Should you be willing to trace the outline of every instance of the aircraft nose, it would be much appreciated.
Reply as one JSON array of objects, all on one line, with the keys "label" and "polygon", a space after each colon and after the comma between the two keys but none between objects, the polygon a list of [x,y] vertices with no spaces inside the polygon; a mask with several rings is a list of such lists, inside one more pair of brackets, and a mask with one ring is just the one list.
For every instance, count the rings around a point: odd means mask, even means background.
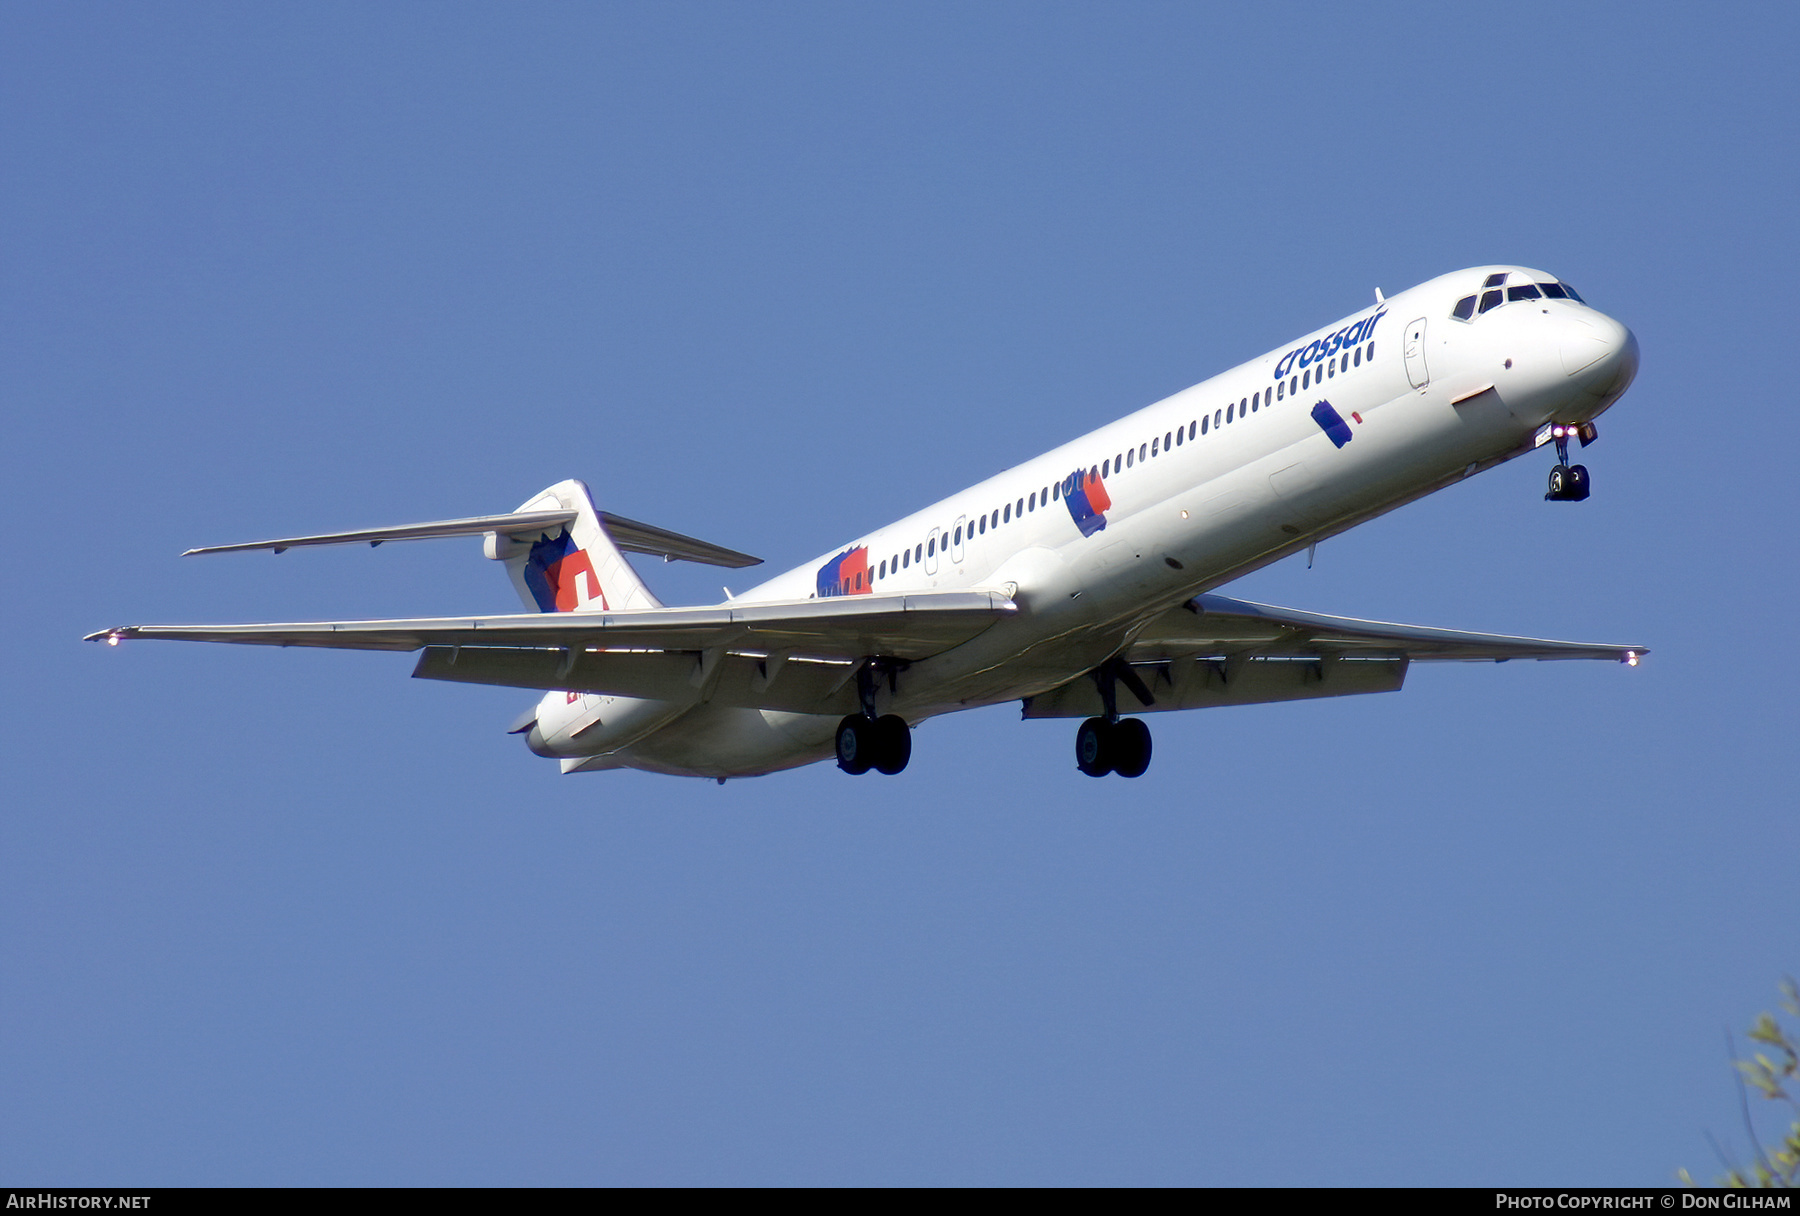
[{"label": "aircraft nose", "polygon": [[1639,347],[1634,334],[1625,326],[1603,314],[1592,312],[1579,318],[1566,318],[1559,343],[1559,354],[1566,374],[1586,387],[1595,386],[1605,382],[1617,382],[1615,391],[1621,391],[1635,376],[1639,361]]}]

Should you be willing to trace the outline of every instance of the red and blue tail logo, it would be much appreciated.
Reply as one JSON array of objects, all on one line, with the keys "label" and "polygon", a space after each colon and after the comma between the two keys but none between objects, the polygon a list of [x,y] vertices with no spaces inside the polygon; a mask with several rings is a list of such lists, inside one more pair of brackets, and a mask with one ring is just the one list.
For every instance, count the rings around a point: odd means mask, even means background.
[{"label": "red and blue tail logo", "polygon": [[1104,512],[1111,508],[1112,502],[1100,476],[1096,470],[1078,470],[1065,480],[1063,498],[1076,525],[1084,537],[1089,537],[1108,526]]},{"label": "red and blue tail logo", "polygon": [[872,593],[872,575],[869,567],[867,546],[858,546],[836,556],[820,567],[816,576],[816,594],[821,598]]},{"label": "red and blue tail logo", "polygon": [[608,609],[605,595],[588,553],[578,548],[566,528],[553,538],[544,537],[533,543],[524,568],[523,578],[541,612],[568,612],[597,599],[602,609]]}]

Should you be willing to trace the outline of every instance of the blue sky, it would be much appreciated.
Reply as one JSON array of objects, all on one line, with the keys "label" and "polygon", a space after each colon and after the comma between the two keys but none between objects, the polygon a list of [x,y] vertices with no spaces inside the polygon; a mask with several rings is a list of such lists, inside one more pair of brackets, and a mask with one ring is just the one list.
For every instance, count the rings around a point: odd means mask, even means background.
[{"label": "blue sky", "polygon": [[[1789,658],[1794,575],[1795,12],[1792,7],[993,5],[11,5],[0,16],[0,385],[7,423],[0,507],[10,541],[0,831],[0,1175],[38,1183],[1656,1183],[1716,1168],[1705,1136],[1744,1145],[1724,1045],[1799,967]],[[1156,763],[1141,781],[1089,781],[1073,769],[1071,727],[999,707],[927,723],[903,777],[850,779],[828,766],[723,786],[627,773],[565,777],[502,733],[532,694],[409,681],[410,657],[77,641],[109,624],[510,611],[514,596],[473,542],[178,560],[190,545],[506,510],[563,476],[587,478],[603,507],[791,564],[1416,281],[1494,260],[1550,269],[1638,333],[1643,371],[1587,455],[1596,497],[1579,507],[1541,501],[1548,456],[1489,472],[1234,585],[1234,593],[1327,612],[1651,646],[1644,666],[1521,663],[1420,668],[1400,695],[1156,717]],[[716,600],[721,571],[645,565],[666,601]]]}]

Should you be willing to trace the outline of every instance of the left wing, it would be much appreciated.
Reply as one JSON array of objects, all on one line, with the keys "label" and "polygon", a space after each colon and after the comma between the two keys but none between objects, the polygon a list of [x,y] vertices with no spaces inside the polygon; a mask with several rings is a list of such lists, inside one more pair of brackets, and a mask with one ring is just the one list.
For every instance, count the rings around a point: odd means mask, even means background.
[{"label": "left wing", "polygon": [[[1150,699],[1144,712],[1348,695],[1399,690],[1412,661],[1508,661],[1512,659],[1603,659],[1635,665],[1648,650],[1641,646],[1562,641],[1389,623],[1315,613],[1206,594],[1151,621],[1121,656]],[[1025,717],[1086,717],[1104,712],[1095,683],[1083,677],[1025,701]],[[1137,712],[1127,697],[1141,698],[1125,679],[1120,712]]]},{"label": "left wing", "polygon": [[712,608],[664,608],[624,613],[554,613],[452,618],[229,625],[130,625],[89,635],[91,641],[151,639],[392,651],[425,650],[413,674],[422,678],[661,699],[709,701],[746,707],[814,712],[855,709],[855,689],[845,690],[860,660],[870,655],[908,661],[927,658],[968,640],[1018,610],[1011,599],[994,592],[936,592],[910,595],[833,597],[800,601],[734,602]]}]

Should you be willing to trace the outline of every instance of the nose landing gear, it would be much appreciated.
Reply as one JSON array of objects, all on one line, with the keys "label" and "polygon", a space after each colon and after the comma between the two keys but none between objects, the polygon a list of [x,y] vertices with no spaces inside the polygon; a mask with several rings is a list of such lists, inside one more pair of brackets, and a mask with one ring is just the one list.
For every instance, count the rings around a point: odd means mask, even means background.
[{"label": "nose landing gear", "polygon": [[1558,462],[1549,474],[1548,491],[1544,498],[1549,501],[1581,501],[1587,499],[1591,492],[1589,474],[1584,464],[1569,465],[1568,445],[1570,437],[1578,437],[1583,448],[1597,439],[1597,429],[1592,422],[1578,424],[1551,424],[1549,437],[1555,444]]}]

